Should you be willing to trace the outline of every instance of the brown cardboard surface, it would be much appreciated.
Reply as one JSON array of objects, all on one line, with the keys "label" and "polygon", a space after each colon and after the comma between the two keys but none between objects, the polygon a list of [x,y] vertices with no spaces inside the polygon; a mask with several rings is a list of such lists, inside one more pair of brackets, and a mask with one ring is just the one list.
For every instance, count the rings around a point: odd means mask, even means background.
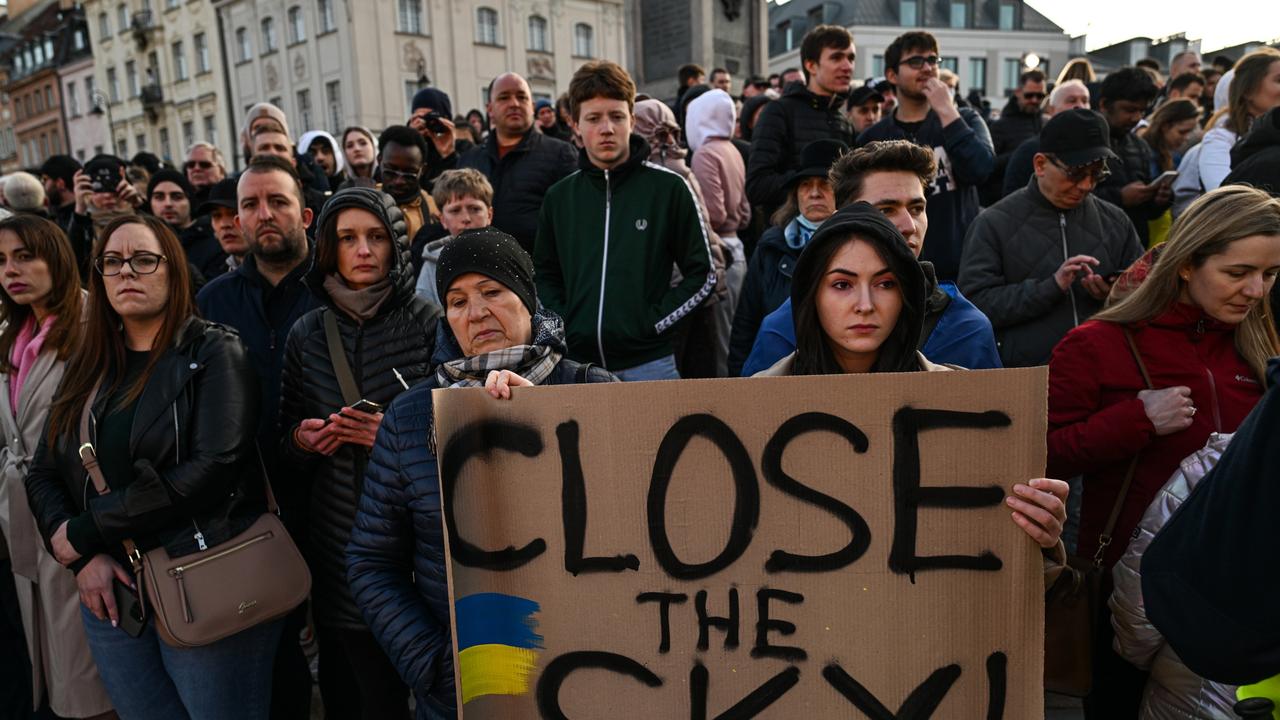
[{"label": "brown cardboard surface", "polygon": [[[444,500],[452,503],[450,586],[453,602],[494,592],[537,602],[537,611],[522,619],[540,638],[526,656],[533,664],[526,682],[489,683],[492,664],[458,657],[460,713],[476,718],[911,718],[1042,718],[1043,570],[1040,550],[1012,521],[1002,498],[1018,482],[1044,474],[1046,369],[769,378],[526,388],[499,402],[478,389],[436,390],[434,398]],[[567,466],[560,449],[576,424],[586,510],[582,554],[588,558],[633,555],[639,569],[569,572],[564,508]],[[735,535],[746,547],[709,575],[658,560],[653,543],[659,504],[675,562],[695,567],[722,557],[753,486],[758,493],[758,519],[743,511]],[[834,553],[858,541],[866,548],[855,562],[835,569],[765,569],[775,551],[812,556]],[[908,569],[910,518],[917,518],[916,556],[995,556],[999,570]],[[926,429],[917,434],[920,491],[909,490],[910,442],[905,420],[911,417],[996,425]],[[459,538],[479,552],[528,548],[532,558],[507,569],[474,566]],[[678,428],[701,428],[658,481],[669,478],[664,503],[654,504],[655,461],[672,457]],[[857,521],[802,499],[797,483],[850,507],[865,524],[865,532],[851,532]],[[470,613],[454,642],[500,632],[503,621]],[[709,617],[731,617],[731,595],[737,593],[737,621],[707,625],[705,650],[700,648],[699,604]],[[660,648],[662,605],[653,593],[685,597],[668,603],[669,649]],[[982,507],[932,507],[933,488],[970,488],[943,500]],[[607,658],[627,673],[591,666],[561,673],[573,660]],[[462,688],[503,687],[506,694],[482,694],[463,704]],[[988,705],[1004,689],[1004,710],[994,715]],[[927,501],[913,513],[907,502],[917,495]],[[854,447],[858,431],[867,439],[864,453]],[[761,626],[762,593],[770,620]],[[776,437],[797,430],[789,444]],[[468,439],[479,452],[463,453]]]}]

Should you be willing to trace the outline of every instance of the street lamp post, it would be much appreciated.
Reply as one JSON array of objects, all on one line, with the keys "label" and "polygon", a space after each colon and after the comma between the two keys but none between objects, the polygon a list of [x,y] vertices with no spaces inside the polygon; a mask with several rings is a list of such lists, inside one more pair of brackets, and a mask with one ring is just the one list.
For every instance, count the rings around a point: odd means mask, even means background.
[{"label": "street lamp post", "polygon": [[101,117],[105,115],[108,127],[108,141],[107,146],[110,147],[113,155],[117,150],[115,144],[114,131],[110,108],[109,98],[100,90],[94,90],[91,95],[91,101],[93,105],[90,113],[96,116]]}]

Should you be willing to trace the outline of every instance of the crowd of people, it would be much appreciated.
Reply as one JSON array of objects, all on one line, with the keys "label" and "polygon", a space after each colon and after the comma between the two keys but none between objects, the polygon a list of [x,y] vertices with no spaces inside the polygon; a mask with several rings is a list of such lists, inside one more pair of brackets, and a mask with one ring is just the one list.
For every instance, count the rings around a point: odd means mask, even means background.
[{"label": "crowd of people", "polygon": [[[521,386],[726,377],[934,371],[1049,365],[1048,478],[1028,479],[1007,498],[1013,522],[1044,551],[1047,585],[1079,556],[1103,574],[1087,718],[1233,718],[1237,688],[1184,663],[1150,619],[1143,601],[1143,552],[1214,464],[1236,451],[1229,441],[1270,387],[1268,361],[1279,353],[1275,280],[1280,264],[1280,51],[1265,49],[1207,68],[1193,51],[1096,76],[1086,60],[1072,60],[1055,79],[1029,68],[998,115],[941,67],[939,42],[927,32],[905,32],[884,50],[885,76],[857,82],[854,38],[846,28],[821,25],[803,37],[799,68],[740,84],[725,69],[682,66],[674,100],[641,95],[625,69],[607,60],[584,63],[561,99],[537,100],[516,72],[492,79],[485,109],[457,116],[446,91],[418,91],[406,125],[291,130],[288,116],[267,102],[249,108],[236,149],[196,143],[176,169],[151,156],[51,157],[41,168],[0,179],[0,507],[5,717],[253,719],[309,717],[314,682],[327,718],[453,718],[457,710],[431,390],[483,386],[499,403]],[[310,599],[198,643],[177,642],[169,621],[193,623],[190,600],[162,607],[145,573],[153,553],[184,560],[190,572],[257,543],[245,529],[277,510],[311,573]],[[240,153],[246,169],[232,174],[226,157]]]}]

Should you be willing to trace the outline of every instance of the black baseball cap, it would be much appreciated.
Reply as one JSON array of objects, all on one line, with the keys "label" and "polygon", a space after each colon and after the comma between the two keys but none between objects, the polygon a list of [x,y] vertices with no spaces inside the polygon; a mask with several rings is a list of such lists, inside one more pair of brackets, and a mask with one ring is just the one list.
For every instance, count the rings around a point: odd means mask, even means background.
[{"label": "black baseball cap", "polygon": [[1110,148],[1108,123],[1099,112],[1082,108],[1076,108],[1057,113],[1044,126],[1041,131],[1039,152],[1057,157],[1064,164],[1070,166],[1083,166],[1105,159],[1119,158]]},{"label": "black baseball cap", "polygon": [[847,101],[847,107],[852,108],[860,106],[872,100],[883,103],[885,99],[883,95],[872,86],[867,85],[863,85],[852,90]]},{"label": "black baseball cap", "polygon": [[238,209],[237,192],[237,180],[233,178],[225,178],[210,187],[207,199],[197,208],[196,215],[210,214],[215,207],[220,207],[234,210]]},{"label": "black baseball cap", "polygon": [[887,78],[883,76],[876,76],[867,79],[863,86],[874,88],[877,92],[882,93],[893,89],[893,84],[887,80]]}]

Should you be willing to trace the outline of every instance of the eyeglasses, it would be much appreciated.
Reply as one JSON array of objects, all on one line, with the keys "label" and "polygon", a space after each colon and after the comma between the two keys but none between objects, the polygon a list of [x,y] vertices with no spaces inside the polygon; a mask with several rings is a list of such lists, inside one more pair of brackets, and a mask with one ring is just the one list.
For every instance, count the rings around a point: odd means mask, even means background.
[{"label": "eyeglasses", "polygon": [[1042,100],[1046,97],[1046,93],[1034,92],[1026,92],[1021,94],[1025,99],[1030,100],[1034,100],[1038,101]]},{"label": "eyeglasses", "polygon": [[907,65],[913,69],[919,70],[926,64],[936,67],[940,64],[940,58],[938,55],[930,55],[926,56],[914,56],[901,60],[900,62]]},{"label": "eyeglasses", "polygon": [[101,256],[96,259],[94,265],[97,271],[105,277],[113,277],[122,273],[124,265],[129,265],[133,273],[139,275],[148,275],[156,272],[161,262],[166,261],[165,256],[147,252],[140,252],[128,258],[116,256]]},{"label": "eyeglasses", "polygon": [[418,179],[421,173],[421,169],[410,172],[397,170],[383,166],[380,171],[385,179],[389,177],[396,177],[408,180],[414,180]]},{"label": "eyeglasses", "polygon": [[1103,183],[1112,173],[1104,162],[1100,165],[1096,163],[1079,166],[1069,166],[1064,163],[1054,156],[1047,156],[1051,163],[1060,169],[1066,176],[1069,181],[1076,184],[1082,182],[1087,178],[1091,178],[1095,185]]},{"label": "eyeglasses", "polygon": [[184,165],[185,170],[197,169],[207,170],[215,166],[212,161],[199,160],[197,161],[187,161]]}]

